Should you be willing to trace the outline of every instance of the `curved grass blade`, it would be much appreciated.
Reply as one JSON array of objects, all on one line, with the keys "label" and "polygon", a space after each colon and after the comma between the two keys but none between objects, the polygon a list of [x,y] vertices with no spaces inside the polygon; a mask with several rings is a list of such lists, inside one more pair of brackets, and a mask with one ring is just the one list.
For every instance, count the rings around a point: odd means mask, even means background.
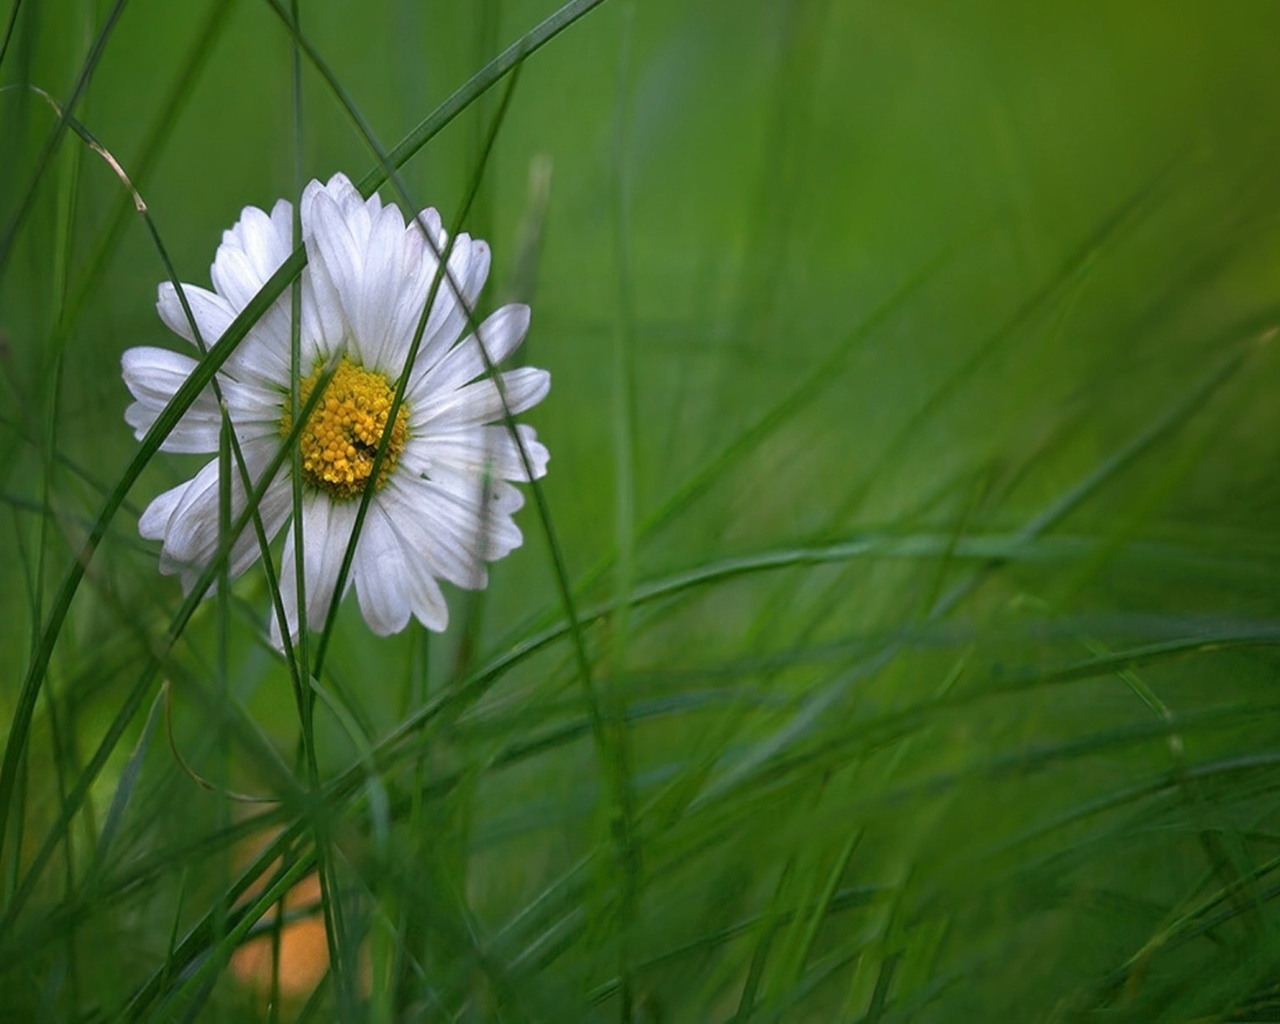
[{"label": "curved grass blade", "polygon": [[[111,492],[56,595],[14,709],[0,771],[0,824],[9,822],[18,767],[34,709],[53,648],[85,571],[131,488],[164,439],[252,327],[306,265],[305,251],[300,247],[291,254],[229,326],[219,342],[201,361],[141,442],[138,451]],[[513,68],[524,56],[533,53],[604,0],[575,0],[560,9],[513,46],[508,48],[455,92],[388,155],[392,166],[400,167],[474,101],[476,97]],[[360,181],[360,189],[366,196],[387,178],[380,164]],[[0,863],[4,850],[6,829],[0,826]]]}]

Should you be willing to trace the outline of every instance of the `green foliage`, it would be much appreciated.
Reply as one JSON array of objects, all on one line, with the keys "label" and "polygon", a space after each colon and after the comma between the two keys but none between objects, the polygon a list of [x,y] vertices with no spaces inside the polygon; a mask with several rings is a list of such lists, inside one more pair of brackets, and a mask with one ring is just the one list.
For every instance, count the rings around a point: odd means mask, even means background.
[{"label": "green foliage", "polygon": [[[0,659],[0,1021],[654,1021],[1261,1020],[1280,1015],[1280,535],[1280,360],[1280,71],[1276,4],[827,0],[534,0],[206,1],[9,0],[0,50]],[[552,396],[528,416],[552,451],[550,470],[519,516],[526,541],[477,596],[450,591],[450,631],[374,638],[349,601],[326,632],[284,659],[266,639],[276,580],[259,566],[209,600],[186,599],[134,528],[141,508],[198,466],[194,457],[156,454],[164,435],[230,349],[220,345],[141,445],[124,424],[119,358],[125,347],[174,343],[152,309],[159,281],[208,282],[207,262],[244,204],[269,204],[338,169],[403,206],[431,206],[494,246],[494,274],[477,315],[513,298],[535,309],[524,359],[553,372]],[[303,267],[299,250],[229,332],[232,344]]]}]

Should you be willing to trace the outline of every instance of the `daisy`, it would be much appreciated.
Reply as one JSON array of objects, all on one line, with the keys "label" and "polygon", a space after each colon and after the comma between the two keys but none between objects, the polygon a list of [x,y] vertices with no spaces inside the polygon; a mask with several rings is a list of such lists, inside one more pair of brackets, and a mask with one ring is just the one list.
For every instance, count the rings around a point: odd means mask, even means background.
[{"label": "daisy", "polygon": [[[301,408],[325,372],[333,376],[299,435],[302,488],[301,518],[307,625],[321,629],[335,595],[338,573],[364,491],[373,490],[346,585],[355,587],[363,618],[380,636],[398,632],[413,616],[432,630],[443,631],[449,616],[439,580],[472,590],[486,586],[486,562],[503,557],[523,542],[513,518],[524,496],[509,482],[544,476],[549,455],[532,428],[503,426],[504,406],[515,416],[540,402],[550,390],[547,371],[523,367],[501,373],[501,390],[485,369],[509,356],[525,338],[530,315],[527,305],[505,305],[459,341],[489,271],[489,246],[462,233],[453,242],[413,364],[405,363],[448,240],[437,211],[429,208],[407,226],[397,206],[365,198],[339,173],[324,184],[312,180],[302,196],[301,223],[308,264],[301,277]],[[291,298],[288,291],[261,317],[218,372],[218,384],[255,487],[293,426],[291,411]],[[292,251],[292,206],[281,199],[270,212],[247,206],[218,248],[211,271],[213,291],[183,284],[202,341],[212,346]],[[190,480],[154,498],[138,522],[142,537],[161,541],[160,572],[178,575],[188,592],[219,544],[219,465],[216,456]],[[196,358],[157,347],[136,347],[122,355],[123,379],[135,399],[124,416],[140,440],[197,365]],[[269,539],[289,523],[278,581],[291,635],[299,633],[291,473],[288,457],[267,489],[258,510]],[[206,389],[170,433],[161,450],[186,453],[217,453],[221,417],[212,389]],[[166,326],[190,342],[197,340],[173,285],[159,286],[158,311]],[[232,578],[247,570],[261,553],[253,529],[245,529],[231,548],[228,568]],[[373,464],[402,372],[409,376],[379,473],[372,479]],[[239,471],[232,471],[232,519],[245,508],[246,496]],[[281,643],[278,620],[272,615],[273,642]]]}]

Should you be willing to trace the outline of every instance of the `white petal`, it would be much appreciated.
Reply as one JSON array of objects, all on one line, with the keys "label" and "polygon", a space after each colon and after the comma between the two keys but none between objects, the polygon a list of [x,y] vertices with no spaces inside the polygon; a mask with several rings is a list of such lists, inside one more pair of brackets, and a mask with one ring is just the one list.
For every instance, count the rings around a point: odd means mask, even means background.
[{"label": "white petal", "polygon": [[[128,349],[122,356],[122,373],[125,384],[136,399],[125,411],[126,422],[134,429],[135,437],[141,440],[198,364],[193,359],[164,349],[144,346]],[[211,390],[207,389],[199,395],[161,445],[162,450],[187,453],[207,453],[218,449],[221,418],[217,403]]]},{"label": "white petal", "polygon": [[414,404],[412,425],[417,429],[440,430],[447,427],[485,424],[504,418],[505,411],[515,416],[532,407],[546,397],[550,387],[550,374],[545,370],[523,367],[500,374],[506,401],[505,410],[502,395],[492,379],[478,381],[456,390],[440,394]]},{"label": "white petal", "polygon": [[349,331],[339,296],[328,275],[327,270],[322,264],[309,263],[302,276],[300,347],[304,374],[318,362],[324,362],[345,343]]},{"label": "white petal", "polygon": [[[270,274],[260,280],[251,255],[238,249],[225,247],[219,250],[217,265],[222,269],[221,277],[215,277],[215,285],[237,311],[242,311],[256,295]],[[290,347],[291,300],[287,288],[255,321],[251,332],[268,345],[280,363]]]},{"label": "white petal", "polygon": [[263,282],[270,278],[292,253],[293,248],[291,207],[286,201],[278,201],[270,215],[254,207],[245,208],[238,226],[239,243],[257,274]]},{"label": "white petal", "polygon": [[217,546],[219,517],[218,504],[218,459],[208,463],[185,485],[173,506],[162,537],[160,569],[165,575],[181,574],[184,590],[189,590]]},{"label": "white petal", "polygon": [[358,240],[337,201],[324,189],[307,192],[303,207],[303,224],[309,260],[313,272],[317,298],[330,302],[337,300],[345,322],[351,324],[351,298],[357,294],[361,285],[363,266],[363,244]]},{"label": "white petal", "polygon": [[[505,425],[455,427],[445,431],[437,431],[407,444],[399,462],[413,473],[432,475],[444,468],[480,478],[487,476],[527,482],[529,478],[519,447]],[[536,479],[544,476],[549,458],[548,450],[538,441],[533,428],[519,423],[516,429]]]},{"label": "white petal", "polygon": [[485,587],[488,577],[481,560],[501,557],[520,544],[519,532],[509,518],[496,511],[496,501],[485,507],[485,490],[480,480],[457,493],[443,482],[398,475],[388,483],[382,494],[388,513],[408,545],[423,556],[433,575],[468,589]]},{"label": "white petal", "polygon": [[[310,267],[305,267],[299,277],[301,318],[300,342],[302,371],[305,376],[316,361],[325,359],[342,340],[346,325],[339,316],[336,324],[324,318],[316,300]],[[282,199],[276,203],[271,216],[280,237],[289,239],[289,256],[293,250],[293,208],[289,202]],[[283,311],[283,328],[288,333],[292,314],[292,290],[286,290],[275,305]],[[292,347],[292,337],[286,333],[278,339],[280,343]]]},{"label": "white petal", "polygon": [[[333,502],[327,495],[313,492],[304,494],[302,513],[305,601],[308,626],[313,629],[322,629],[333,599],[337,577],[354,525],[358,503],[353,501]],[[298,635],[298,604],[296,586],[294,527],[291,527],[286,538],[279,579],[282,600],[288,619],[291,637]],[[279,624],[273,618],[272,631],[273,642],[280,646]],[[345,589],[350,587],[352,579],[349,575]]]},{"label": "white petal", "polygon": [[360,542],[355,584],[362,612],[367,622],[377,634],[386,635],[403,630],[411,613],[430,629],[442,632],[447,626],[448,612],[444,597],[424,558],[401,534],[382,500],[376,499],[371,505]]},{"label": "white petal", "polygon": [[395,378],[403,367],[391,365],[390,358],[395,353],[407,354],[407,339],[396,338],[393,333],[398,298],[405,286],[404,252],[405,224],[397,207],[390,204],[381,210],[372,225],[370,237],[362,257],[359,284],[354,294],[345,296],[345,303],[353,333],[352,342],[363,366],[377,369]]},{"label": "white petal", "polygon": [[442,275],[437,286],[436,294],[424,332],[410,387],[417,387],[416,378],[423,374],[438,362],[452,346],[467,325],[469,315],[474,316],[479,294],[487,278],[490,262],[489,248],[483,241],[473,240],[467,234],[460,234],[455,240],[448,262],[448,275]]},{"label": "white petal", "polygon": [[442,253],[447,243],[447,233],[443,226],[441,217],[436,209],[428,207],[421,211],[415,221],[409,227],[425,246],[426,250],[434,254]]},{"label": "white petal", "polygon": [[[224,234],[211,273],[215,289],[238,314],[245,307],[292,253],[292,206],[282,199],[276,203],[270,216],[255,207],[246,207],[236,225]],[[287,379],[290,344],[291,296],[287,289],[257,320],[244,344],[248,344],[256,336],[266,343],[271,367],[271,380]],[[302,285],[305,297],[308,273],[304,270]],[[304,349],[313,339],[303,332]]]},{"label": "white petal", "polygon": [[185,494],[192,481],[186,481],[158,495],[147,507],[139,518],[138,527],[140,536],[148,540],[160,540],[164,537],[173,513]]},{"label": "white petal", "polygon": [[280,422],[290,397],[282,388],[271,387],[267,388],[246,383],[232,382],[220,382],[231,418],[241,439],[270,436],[280,437]]},{"label": "white petal", "polygon": [[466,589],[482,589],[487,583],[487,574],[477,549],[480,518],[474,505],[448,492],[432,481],[418,481],[387,496],[388,505],[396,517],[397,527],[408,543],[418,551],[433,575]]},{"label": "white petal", "polygon": [[411,612],[406,585],[402,578],[405,571],[405,551],[381,510],[371,503],[359,544],[359,554],[354,566],[355,585],[362,613],[370,628],[379,635],[386,636],[400,631],[407,625]]},{"label": "white petal", "polygon": [[[278,578],[279,592],[291,641],[296,640],[298,635],[298,614],[296,590],[295,524],[291,522],[285,536]],[[278,649],[283,649],[281,624],[273,600],[270,616],[270,634],[272,645]]]},{"label": "white petal", "polygon": [[324,191],[338,206],[344,218],[356,223],[361,222],[362,226],[367,227],[367,218],[378,212],[382,206],[380,198],[375,194],[366,201],[345,174],[337,172],[323,185],[316,181],[312,182],[304,192],[304,198],[308,191]]},{"label": "white petal", "polygon": [[428,244],[424,232],[432,232],[432,242],[442,241],[444,236],[436,210],[426,210],[419,216],[426,222],[408,224],[398,241],[400,279],[385,310],[385,340],[374,366],[392,379],[398,379],[403,372],[438,266],[436,251]]},{"label": "white petal", "polygon": [[291,229],[286,217],[280,216],[280,203],[276,204],[274,217],[255,207],[246,207],[235,225],[224,234],[211,269],[211,277],[215,288],[236,310],[242,310],[292,252]]},{"label": "white petal", "polygon": [[288,200],[280,199],[273,206],[270,216],[272,223],[272,230],[285,248],[286,257],[292,254],[294,248],[293,225],[293,206]]},{"label": "white petal", "polygon": [[[288,380],[288,334],[289,314],[284,303],[289,302],[287,293],[250,330],[224,365],[222,372],[234,378],[262,383],[273,382],[277,384]],[[182,287],[200,331],[200,339],[207,347],[218,343],[238,312],[224,297],[185,283]],[[177,293],[171,283],[165,282],[159,286],[157,308],[163,321],[174,331],[189,341],[196,343],[196,338]]]},{"label": "white petal", "polygon": [[[182,288],[200,333],[200,337],[206,346],[212,346],[223,334],[238,312],[222,296],[193,285],[183,284]],[[192,343],[196,343],[196,336],[183,308],[176,290],[171,282],[165,281],[158,286],[157,309],[162,320],[171,330]]]},{"label": "white petal", "polygon": [[483,354],[475,334],[469,335],[455,346],[420,379],[420,394],[455,390],[482,375],[490,368],[504,361],[523,341],[529,325],[530,311],[528,305],[512,304],[503,307],[493,313],[479,327],[479,338],[484,348]]},{"label": "white petal", "polygon": [[[212,559],[219,545],[219,468],[217,460],[212,460],[193,479],[157,498],[139,520],[139,531],[145,537],[162,540],[161,571],[167,574],[181,574],[184,589],[190,590],[199,574]],[[291,489],[285,476],[279,473],[266,492],[258,510],[269,541],[279,530],[289,513]],[[252,524],[248,524],[233,543],[229,558],[229,575],[234,579],[251,565],[259,555],[258,540]],[[274,449],[270,443],[252,443],[243,449],[251,479],[257,480]],[[231,514],[234,522],[246,506],[245,493],[234,468],[231,490]]]},{"label": "white petal", "polygon": [[[292,512],[292,488],[289,475],[282,469],[268,486],[258,507],[258,511],[267,541],[272,542]],[[254,523],[250,521],[233,545],[230,557],[229,575],[235,579],[255,562],[261,553]],[[238,507],[233,505],[233,521],[243,510],[243,501]]]},{"label": "white petal", "polygon": [[476,533],[480,555],[487,561],[498,560],[522,544],[522,535],[511,516],[524,505],[524,496],[518,488],[500,479],[479,477],[470,472],[462,472],[446,467],[438,467],[431,479],[438,487],[456,497],[472,508],[479,523]]}]

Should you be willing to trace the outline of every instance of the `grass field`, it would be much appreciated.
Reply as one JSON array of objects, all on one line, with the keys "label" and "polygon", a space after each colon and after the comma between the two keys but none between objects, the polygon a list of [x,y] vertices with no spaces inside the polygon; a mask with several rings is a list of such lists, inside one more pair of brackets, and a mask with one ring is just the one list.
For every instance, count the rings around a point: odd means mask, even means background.
[{"label": "grass field", "polygon": [[[1280,65],[1280,6],[1262,0],[1044,4],[999,0],[454,0],[7,0],[0,8],[0,1012],[4,1021],[607,1021],[650,1022],[1255,1021],[1280,1019]],[[134,439],[120,359],[131,346],[184,347],[156,315],[157,286],[170,279],[210,287],[210,262],[244,206],[266,208],[337,172],[409,211],[428,206],[492,246],[493,268],[476,314],[527,301],[533,324],[514,361],[551,371],[551,395],[526,414],[552,459],[516,517],[525,539],[477,593],[446,586],[450,627],[375,636],[351,594],[332,624],[283,656],[268,636],[277,581],[260,563],[232,582],[223,556],[190,598],[137,531],[142,510],[209,460]]]}]

